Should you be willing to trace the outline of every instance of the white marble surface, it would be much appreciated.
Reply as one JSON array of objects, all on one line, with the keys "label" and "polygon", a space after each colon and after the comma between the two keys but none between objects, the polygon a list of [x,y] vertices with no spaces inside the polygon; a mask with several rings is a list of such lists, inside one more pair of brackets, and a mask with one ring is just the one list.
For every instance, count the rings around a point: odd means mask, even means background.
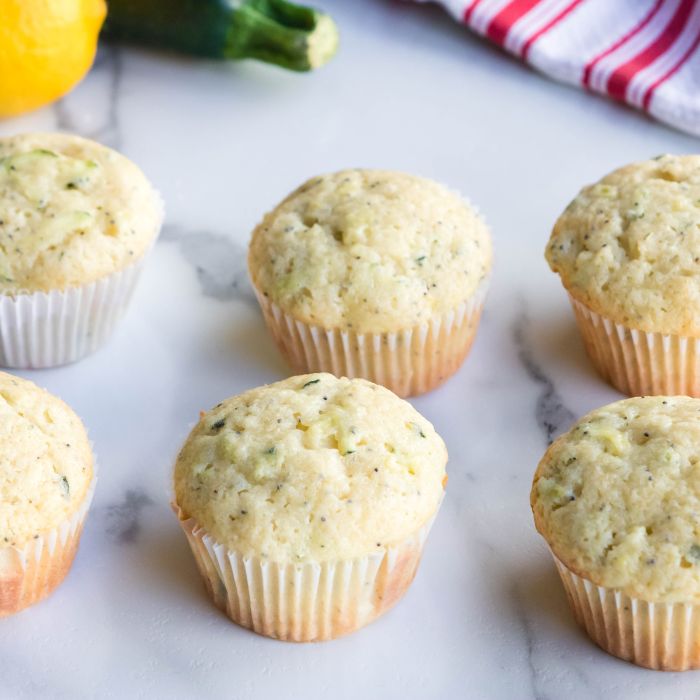
[{"label": "white marble surface", "polygon": [[[562,289],[543,261],[543,248],[554,218],[580,186],[619,164],[660,153],[697,151],[697,142],[609,102],[549,82],[474,39],[435,8],[378,0],[326,1],[342,30],[343,48],[330,66],[314,75],[295,75],[252,63],[230,66],[122,49],[104,51],[88,80],[58,106],[0,125],[0,132],[61,128],[93,136],[119,148],[143,166],[167,200],[167,226],[151,258],[130,312],[106,348],[73,367],[24,374],[66,399],[85,419],[100,458],[100,482],[80,551],[68,579],[49,600],[0,624],[0,697],[5,698],[427,698],[691,698],[700,694],[700,675],[652,673],[611,658],[591,644],[573,623],[551,561],[532,524],[528,500],[532,472],[549,439],[585,411],[619,397],[595,376],[583,353]],[[240,390],[284,377],[287,372],[263,326],[246,280],[244,252],[249,232],[262,213],[308,175],[351,165],[391,167],[423,174],[457,187],[478,204],[494,229],[496,270],[480,332],[469,360],[448,385],[413,402],[440,430],[450,449],[450,486],[414,585],[398,607],[363,631],[331,643],[298,646],[265,639],[236,627],[209,604],[167,499],[170,462],[199,411]]]}]

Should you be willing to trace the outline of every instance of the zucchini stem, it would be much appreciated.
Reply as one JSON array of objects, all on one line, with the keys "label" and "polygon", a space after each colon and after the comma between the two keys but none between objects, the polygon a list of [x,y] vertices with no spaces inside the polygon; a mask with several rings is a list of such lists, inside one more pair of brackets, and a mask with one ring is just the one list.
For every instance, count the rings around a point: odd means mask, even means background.
[{"label": "zucchini stem", "polygon": [[282,0],[245,0],[236,9],[224,51],[227,58],[253,58],[298,71],[305,71],[320,67],[334,55],[338,45],[338,33],[336,25],[329,16],[314,9]]}]

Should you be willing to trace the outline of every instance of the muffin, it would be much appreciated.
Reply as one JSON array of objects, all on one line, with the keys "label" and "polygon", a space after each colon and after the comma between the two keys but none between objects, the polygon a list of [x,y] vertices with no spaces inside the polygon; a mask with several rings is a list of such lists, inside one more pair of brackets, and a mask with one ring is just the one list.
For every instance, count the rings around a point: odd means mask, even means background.
[{"label": "muffin", "polygon": [[296,190],[262,220],[253,233],[248,260],[250,276],[267,323],[281,351],[296,372],[325,371],[339,376],[362,377],[384,385],[401,396],[420,394],[440,385],[460,367],[474,338],[486,289],[492,254],[488,229],[476,212],[457,195],[435,182],[403,173],[355,169],[313,178]]},{"label": "muffin", "polygon": [[0,617],[13,614],[47,596],[66,576],[75,555],[94,487],[93,457],[84,426],[74,412],[62,401],[28,381],[0,372]]},{"label": "muffin", "polygon": [[700,207],[700,156],[666,156],[617,169],[594,185],[584,188],[557,221],[548,245],[546,256],[551,268],[558,273],[569,294],[587,351],[600,374],[621,392],[632,395],[681,394],[700,396]]},{"label": "muffin", "polygon": [[75,361],[99,347],[106,339],[128,303],[144,257],[157,236],[162,220],[162,204],[157,194],[139,168],[118,153],[95,142],[67,134],[26,134],[0,139],[0,365],[11,367],[49,367]]},{"label": "muffin", "polygon": [[174,508],[186,534],[211,598],[233,621],[266,636],[295,641],[327,640],[353,631],[382,614],[402,597],[415,575],[426,536],[440,504],[446,481],[446,448],[430,423],[410,406],[385,388],[360,379],[337,378],[328,374],[310,374],[257,388],[222,402],[201,417],[178,456],[174,472]]},{"label": "muffin", "polygon": [[536,527],[550,547],[576,618],[596,643],[611,654],[652,669],[677,670],[700,668],[700,443],[700,399],[660,396],[626,399],[591,412],[551,445],[540,462],[534,478],[531,501]]}]

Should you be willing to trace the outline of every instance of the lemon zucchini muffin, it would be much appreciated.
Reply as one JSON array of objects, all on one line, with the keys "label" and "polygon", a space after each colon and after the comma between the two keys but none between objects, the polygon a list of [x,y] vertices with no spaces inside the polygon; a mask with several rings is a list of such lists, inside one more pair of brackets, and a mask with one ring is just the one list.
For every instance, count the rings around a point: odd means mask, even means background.
[{"label": "lemon zucchini muffin", "polygon": [[19,367],[46,367],[73,361],[97,348],[108,335],[130,297],[143,258],[157,236],[162,219],[162,203],[143,173],[124,156],[95,142],[67,134],[47,133],[0,138],[0,365]]},{"label": "lemon zucchini muffin", "polygon": [[616,170],[594,185],[584,188],[557,221],[547,248],[546,256],[552,270],[558,273],[569,294],[588,353],[601,375],[622,392],[634,395],[679,393],[700,396],[700,207],[700,155],[675,156],[666,155]]},{"label": "lemon zucchini muffin", "polygon": [[94,475],[92,454],[86,432],[80,420],[65,403],[30,382],[5,373],[0,374],[0,616],[12,614],[44,598],[63,580],[72,564],[93,490]]},{"label": "lemon zucchini muffin", "polygon": [[530,497],[537,529],[549,544],[576,617],[595,642],[611,654],[652,669],[677,670],[700,667],[700,493],[700,399],[658,396],[623,400],[591,412],[551,445],[539,464]]},{"label": "lemon zucchini muffin", "polygon": [[235,622],[267,636],[296,641],[324,640],[346,634],[370,622],[400,599],[414,577],[426,535],[443,497],[447,456],[445,445],[427,420],[385,388],[361,379],[337,378],[327,373],[293,377],[228,399],[202,415],[179,454],[174,471],[175,508],[212,598]]},{"label": "lemon zucchini muffin", "polygon": [[253,233],[248,260],[250,275],[267,323],[277,343],[295,371],[328,371],[337,375],[360,376],[387,386],[401,396],[423,393],[442,383],[460,367],[475,335],[491,264],[492,251],[488,229],[476,212],[458,195],[427,179],[396,172],[357,169],[347,170],[310,179],[267,215]]}]

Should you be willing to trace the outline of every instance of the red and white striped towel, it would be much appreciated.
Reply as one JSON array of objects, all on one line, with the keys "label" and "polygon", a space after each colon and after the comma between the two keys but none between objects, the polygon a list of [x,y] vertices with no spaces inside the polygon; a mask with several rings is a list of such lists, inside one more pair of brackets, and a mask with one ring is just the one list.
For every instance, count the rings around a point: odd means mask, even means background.
[{"label": "red and white striped towel", "polygon": [[659,120],[696,135],[700,132],[700,0],[436,0],[460,21],[552,78],[604,94],[648,112]]}]

